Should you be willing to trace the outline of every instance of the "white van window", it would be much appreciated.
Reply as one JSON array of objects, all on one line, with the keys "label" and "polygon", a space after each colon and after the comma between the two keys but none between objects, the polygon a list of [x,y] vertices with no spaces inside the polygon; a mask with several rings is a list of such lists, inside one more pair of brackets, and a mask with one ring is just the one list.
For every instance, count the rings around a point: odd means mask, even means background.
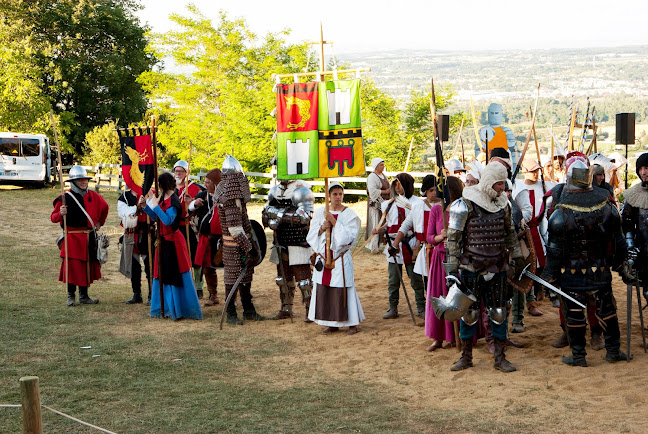
[{"label": "white van window", "polygon": [[0,138],[0,154],[4,155],[15,156],[20,156],[20,139],[16,138]]},{"label": "white van window", "polygon": [[[40,156],[40,143],[38,139],[3,138],[0,138],[0,154],[16,157],[18,156],[27,157]],[[21,144],[22,146],[22,152],[21,149]]]}]

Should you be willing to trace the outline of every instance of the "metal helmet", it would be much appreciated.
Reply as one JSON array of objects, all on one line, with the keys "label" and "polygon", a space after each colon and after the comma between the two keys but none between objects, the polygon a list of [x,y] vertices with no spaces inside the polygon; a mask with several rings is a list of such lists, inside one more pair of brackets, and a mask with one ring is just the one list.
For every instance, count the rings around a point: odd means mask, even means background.
[{"label": "metal helmet", "polygon": [[471,305],[477,301],[476,297],[472,294],[469,295],[464,293],[460,288],[460,281],[454,277],[454,282],[449,289],[447,297],[442,296],[438,298],[434,297],[430,298],[436,316],[440,319],[444,319],[448,321],[453,321],[458,320],[467,313]]},{"label": "metal helmet", "polygon": [[605,175],[605,168],[601,165],[597,163],[595,163],[591,166],[592,168],[592,174],[593,176],[598,175]]},{"label": "metal helmet", "polygon": [[177,167],[181,167],[186,171],[190,170],[189,169],[189,164],[187,161],[183,160],[179,160],[174,164],[173,169],[174,169]]},{"label": "metal helmet", "polygon": [[69,177],[67,181],[65,182],[67,182],[79,179],[90,179],[92,178],[88,176],[86,171],[83,167],[78,165],[74,165],[69,171]]},{"label": "metal helmet", "polygon": [[223,163],[222,170],[222,175],[228,175],[236,173],[243,173],[243,169],[241,165],[236,158],[230,155],[227,155]]},{"label": "metal helmet", "polygon": [[293,191],[292,198],[293,205],[298,208],[302,209],[307,212],[312,212],[314,208],[314,196],[311,190],[308,187],[302,186],[297,188]]},{"label": "metal helmet", "polygon": [[592,173],[589,166],[589,162],[586,158],[579,155],[575,155],[568,158],[566,162],[566,186],[570,189],[582,189],[591,187],[592,179]]},{"label": "metal helmet", "polygon": [[273,203],[276,199],[278,192],[279,187],[276,185],[270,188],[268,192],[268,202],[269,204]]}]

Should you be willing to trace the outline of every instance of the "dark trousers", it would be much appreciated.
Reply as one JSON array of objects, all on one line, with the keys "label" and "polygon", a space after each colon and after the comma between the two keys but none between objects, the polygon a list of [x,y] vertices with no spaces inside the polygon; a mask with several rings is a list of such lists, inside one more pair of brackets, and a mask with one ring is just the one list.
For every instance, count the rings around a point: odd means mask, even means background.
[{"label": "dark trousers", "polygon": [[[131,281],[132,289],[134,294],[141,294],[141,274],[142,268],[139,259],[133,258],[132,262],[131,275]],[[146,278],[149,286],[149,294],[150,292],[150,269],[149,264],[148,257],[143,259]]]},{"label": "dark trousers", "polygon": [[[390,308],[397,308],[399,303],[399,298],[401,283],[400,283],[398,270],[400,270],[402,275],[402,265],[390,262],[388,264],[388,284],[389,302]],[[414,263],[411,264],[406,264],[405,268],[410,281],[411,286],[414,291],[416,305],[418,312],[425,312],[425,297],[423,280],[422,276],[414,272]]]}]

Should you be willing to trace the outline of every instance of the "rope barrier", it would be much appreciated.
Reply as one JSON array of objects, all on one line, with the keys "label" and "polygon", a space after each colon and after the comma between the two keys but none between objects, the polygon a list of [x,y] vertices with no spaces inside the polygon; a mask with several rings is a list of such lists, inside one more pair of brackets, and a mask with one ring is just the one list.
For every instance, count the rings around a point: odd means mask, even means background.
[{"label": "rope barrier", "polygon": [[[117,433],[110,431],[89,423],[83,421],[66,414],[57,410],[51,408],[42,404],[41,403],[41,407],[74,421],[81,424],[97,430],[109,434],[117,434]],[[20,408],[23,406],[21,405],[4,404],[0,406],[0,408]]]}]

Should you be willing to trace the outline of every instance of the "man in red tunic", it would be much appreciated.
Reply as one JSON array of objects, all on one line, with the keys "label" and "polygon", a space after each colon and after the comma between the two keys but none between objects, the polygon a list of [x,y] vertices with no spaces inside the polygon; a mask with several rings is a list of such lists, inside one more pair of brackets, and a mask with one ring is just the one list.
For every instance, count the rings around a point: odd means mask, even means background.
[{"label": "man in red tunic", "polygon": [[69,176],[70,190],[65,193],[66,206],[62,204],[62,194],[53,201],[54,209],[51,215],[51,222],[63,224],[63,217],[67,215],[67,236],[62,245],[60,257],[65,258],[67,249],[67,266],[64,258],[60,269],[59,280],[67,283],[68,295],[67,306],[74,306],[76,287],[79,286],[79,304],[97,304],[99,299],[91,299],[88,295],[88,288],[91,283],[101,277],[100,264],[97,259],[97,248],[96,233],[100,227],[104,225],[109,211],[109,206],[102,196],[95,192],[88,189],[88,177],[84,168],[76,165],[70,169]]}]

